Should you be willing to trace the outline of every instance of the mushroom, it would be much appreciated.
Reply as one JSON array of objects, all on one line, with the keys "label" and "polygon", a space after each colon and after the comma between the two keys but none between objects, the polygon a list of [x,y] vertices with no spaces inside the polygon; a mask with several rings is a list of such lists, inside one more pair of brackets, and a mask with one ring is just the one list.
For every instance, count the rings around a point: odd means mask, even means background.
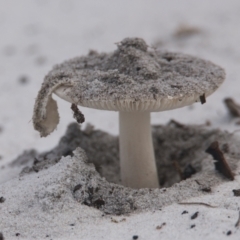
[{"label": "mushroom", "polygon": [[34,128],[40,132],[41,136],[47,136],[55,129],[59,121],[56,101],[52,99],[52,93],[73,104],[91,108],[115,111],[119,111],[119,134],[121,178],[123,185],[134,188],[159,188],[159,183],[154,153],[150,121],[150,113],[183,107],[199,101],[204,103],[206,98],[216,90],[224,80],[226,74],[222,68],[210,62],[184,54],[159,51],[155,50],[149,51],[146,43],[141,38],[127,38],[117,44],[117,50],[109,54],[92,51],[86,56],[78,57],[55,66],[45,78],[35,103],[33,118]]}]

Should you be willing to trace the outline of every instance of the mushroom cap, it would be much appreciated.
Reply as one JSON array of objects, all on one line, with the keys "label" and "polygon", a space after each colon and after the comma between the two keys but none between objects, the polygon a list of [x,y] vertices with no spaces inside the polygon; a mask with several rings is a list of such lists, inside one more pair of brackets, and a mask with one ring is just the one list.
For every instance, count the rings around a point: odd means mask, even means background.
[{"label": "mushroom cap", "polygon": [[63,78],[68,79],[75,83],[72,87],[65,89],[64,87],[56,89],[55,93],[60,97],[72,103],[91,108],[119,111],[162,111],[182,107],[193,103],[199,101],[199,97],[204,94],[206,97],[213,93],[221,84],[225,78],[225,73],[222,68],[210,62],[191,56],[185,54],[159,51],[155,50],[151,51],[147,51],[147,45],[142,39],[136,38],[128,38],[117,44],[118,49],[112,53],[98,53],[91,50],[87,56],[79,57],[73,59],[56,66],[48,75],[46,81],[58,81]]},{"label": "mushroom cap", "polygon": [[127,38],[117,44],[117,50],[111,53],[99,53],[91,50],[87,56],[78,57],[55,66],[45,78],[35,103],[33,118],[34,127],[40,132],[42,136],[46,136],[53,131],[58,123],[59,119],[56,102],[51,97],[53,92],[63,99],[75,104],[91,108],[118,111],[162,111],[182,107],[200,101],[200,96],[204,95],[206,97],[215,91],[225,79],[225,73],[222,68],[210,62],[191,56],[185,54],[154,50],[149,51],[146,43],[141,38]]}]

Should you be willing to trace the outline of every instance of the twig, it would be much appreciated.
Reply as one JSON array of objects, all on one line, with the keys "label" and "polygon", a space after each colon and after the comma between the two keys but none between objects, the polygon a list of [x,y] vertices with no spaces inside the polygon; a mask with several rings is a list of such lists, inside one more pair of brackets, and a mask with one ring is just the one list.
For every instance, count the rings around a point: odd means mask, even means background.
[{"label": "twig", "polygon": [[177,204],[184,205],[201,205],[212,208],[216,208],[218,206],[213,206],[209,204],[201,202],[181,202]]},{"label": "twig", "polygon": [[237,221],[235,225],[235,227],[238,227],[236,228],[240,227],[240,210],[239,212],[239,216]]}]

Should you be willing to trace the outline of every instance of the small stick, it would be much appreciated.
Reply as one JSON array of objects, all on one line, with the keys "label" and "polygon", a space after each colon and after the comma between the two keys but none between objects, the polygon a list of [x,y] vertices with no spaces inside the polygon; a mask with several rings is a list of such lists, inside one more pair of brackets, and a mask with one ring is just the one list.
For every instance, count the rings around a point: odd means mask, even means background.
[{"label": "small stick", "polygon": [[237,221],[235,225],[235,227],[238,227],[236,228],[240,227],[240,210],[239,212],[239,216]]},{"label": "small stick", "polygon": [[202,205],[208,207],[215,208],[218,206],[213,206],[209,204],[201,202],[181,202],[177,204],[184,205]]},{"label": "small stick", "polygon": [[78,123],[83,123],[85,120],[85,118],[81,111],[79,110],[76,104],[72,104],[71,106],[71,110],[72,109],[74,113],[73,116],[76,120]]}]

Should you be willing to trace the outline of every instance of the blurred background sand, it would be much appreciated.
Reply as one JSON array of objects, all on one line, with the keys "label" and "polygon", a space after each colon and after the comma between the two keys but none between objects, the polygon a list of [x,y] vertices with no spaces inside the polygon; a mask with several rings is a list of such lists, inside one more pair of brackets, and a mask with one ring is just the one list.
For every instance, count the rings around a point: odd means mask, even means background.
[{"label": "blurred background sand", "polygon": [[[226,109],[222,101],[225,97],[230,96],[240,103],[239,90],[240,73],[239,69],[240,59],[240,32],[239,28],[240,20],[240,1],[236,0],[227,1],[223,0],[202,1],[180,0],[164,1],[150,0],[146,1],[140,0],[91,1],[63,0],[38,0],[6,1],[0,0],[0,128],[0,166],[5,164],[21,153],[26,149],[34,148],[40,151],[51,149],[58,141],[65,131],[68,124],[73,121],[70,105],[55,97],[59,103],[61,121],[56,131],[47,138],[40,138],[38,133],[33,129],[31,120],[34,101],[44,77],[54,64],[60,63],[67,59],[88,53],[89,49],[94,49],[100,52],[114,50],[116,47],[115,43],[126,37],[140,37],[145,39],[149,46],[192,54],[210,60],[226,69],[227,79],[219,90],[207,99],[207,104],[203,105],[197,103],[192,106],[166,112],[152,113],[152,124],[166,123],[172,118],[183,123],[204,123],[209,120],[213,127],[218,127],[232,131],[239,128],[228,116]],[[118,113],[81,108],[85,115],[86,121],[92,123],[96,128],[104,130],[113,134],[118,134]]]}]

